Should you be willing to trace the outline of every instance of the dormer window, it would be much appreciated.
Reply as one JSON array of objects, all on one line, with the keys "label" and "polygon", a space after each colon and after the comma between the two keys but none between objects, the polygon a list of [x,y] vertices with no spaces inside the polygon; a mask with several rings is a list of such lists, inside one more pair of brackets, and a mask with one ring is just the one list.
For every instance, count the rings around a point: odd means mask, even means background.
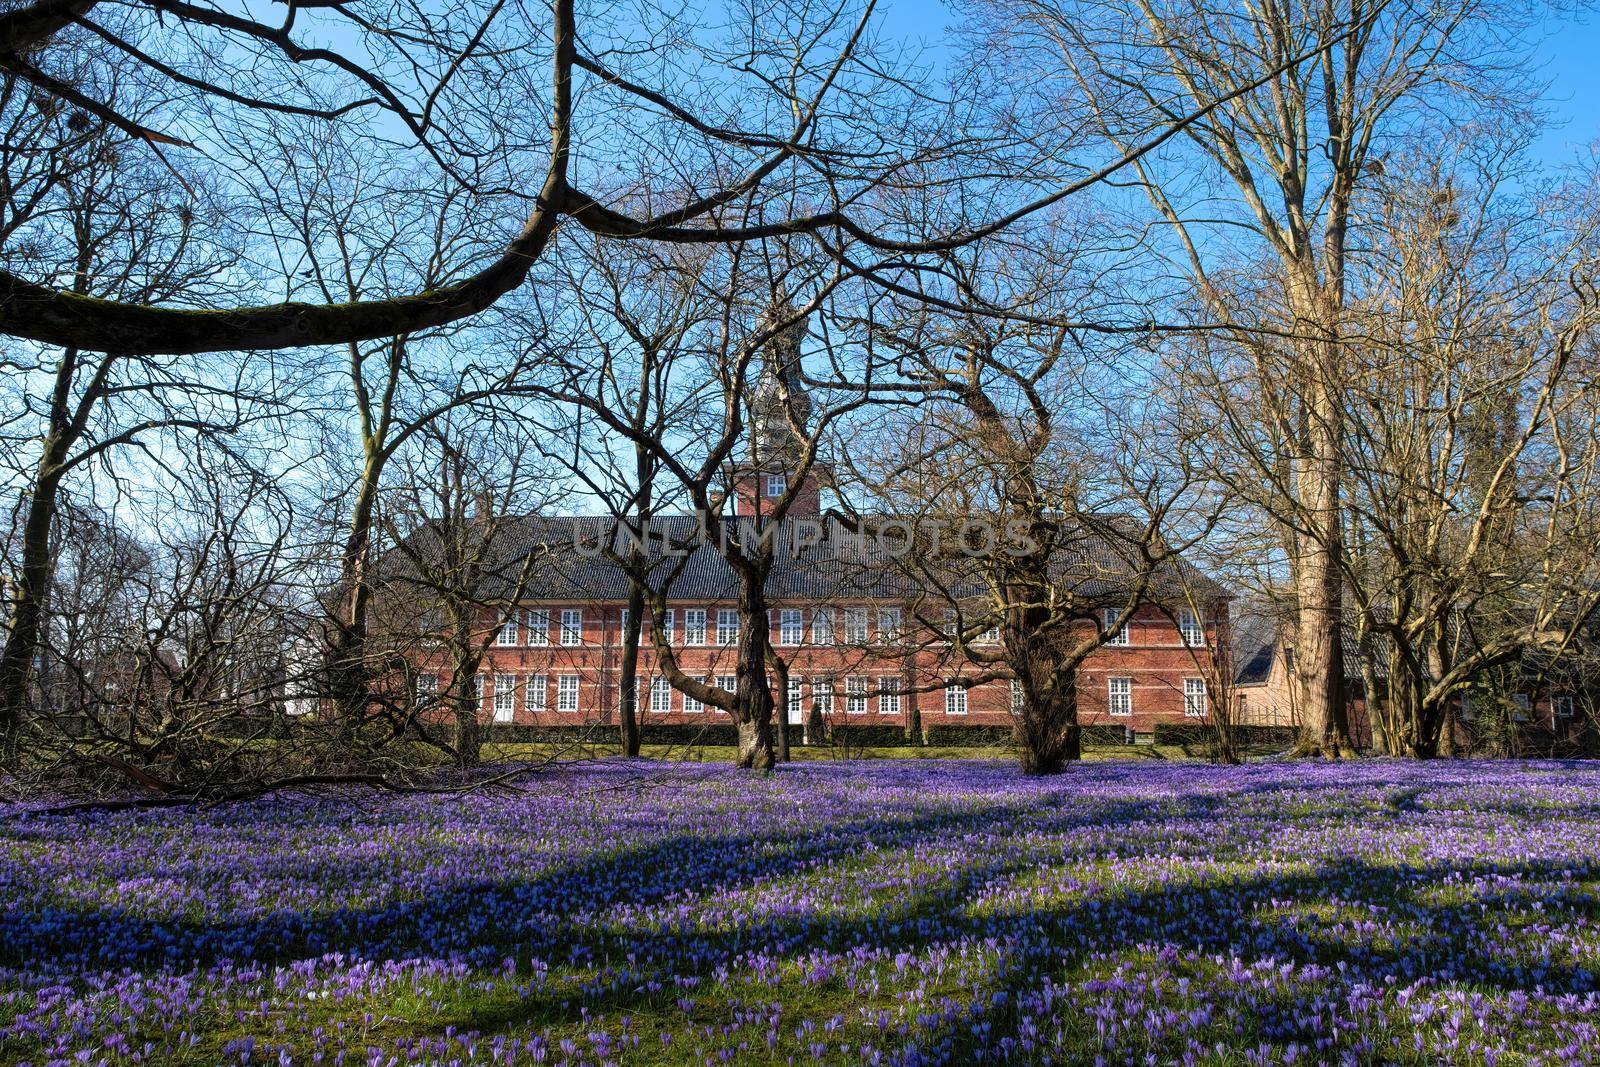
[{"label": "dormer window", "polygon": [[764,478],[764,495],[769,498],[781,497],[787,488],[787,480],[784,474],[766,474]]}]

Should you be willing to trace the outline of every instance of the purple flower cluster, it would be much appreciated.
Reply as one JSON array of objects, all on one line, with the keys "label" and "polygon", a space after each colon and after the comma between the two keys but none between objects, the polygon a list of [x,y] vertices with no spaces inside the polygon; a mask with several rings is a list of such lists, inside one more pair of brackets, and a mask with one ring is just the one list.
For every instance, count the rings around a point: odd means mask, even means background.
[{"label": "purple flower cluster", "polygon": [[1174,1063],[1600,1063],[1600,767],[1559,763],[1088,765],[1050,781],[1024,780],[1002,764],[907,761],[792,765],[765,779],[705,766],[599,764],[550,774],[526,794],[459,797],[278,798],[224,809],[46,817],[0,808],[0,1064],[77,1064]]}]

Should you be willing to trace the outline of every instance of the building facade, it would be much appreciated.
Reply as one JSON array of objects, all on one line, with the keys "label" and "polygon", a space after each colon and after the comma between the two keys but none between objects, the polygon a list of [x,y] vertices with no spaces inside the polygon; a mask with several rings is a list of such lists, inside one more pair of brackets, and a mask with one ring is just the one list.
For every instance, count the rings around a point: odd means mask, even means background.
[{"label": "building facade", "polygon": [[[981,603],[965,607],[961,625],[977,657],[958,652],[949,639],[957,607],[918,588],[916,581],[886,563],[871,535],[852,534],[822,512],[820,487],[802,486],[776,540],[778,561],[768,585],[770,646],[787,670],[787,692],[773,694],[775,707],[803,732],[865,726],[945,732],[1009,727],[1021,694],[1007,677],[981,679],[996,669],[976,659],[1000,648],[999,622],[984,623]],[[517,600],[485,610],[482,622],[488,642],[474,690],[480,695],[480,717],[486,726],[579,727],[616,723],[629,586],[627,573],[593,550],[589,539],[615,530],[590,517],[528,519],[529,530],[513,539],[521,551],[543,552],[544,560]],[[1078,673],[1079,723],[1148,736],[1159,723],[1203,724],[1209,720],[1218,667],[1226,657],[1228,599],[1210,585],[1203,607],[1144,602],[1106,643],[1088,656]],[[656,522],[663,541],[682,546],[688,557],[668,589],[661,627],[683,672],[732,692],[739,630],[735,574],[690,516],[672,516]],[[732,720],[673,687],[660,669],[647,617],[638,658],[638,709],[641,726],[693,726]],[[728,495],[733,521],[760,519],[762,498],[782,493],[785,483],[747,471]],[[444,666],[423,662],[414,682],[423,699],[449,684]],[[1085,638],[1096,621],[1084,618],[1076,626]],[[1103,609],[1112,622],[1121,606]]]},{"label": "building facade", "polygon": [[[849,517],[823,510],[827,466],[801,463],[811,405],[797,372],[803,325],[778,330],[749,399],[751,433],[745,461],[728,472],[724,525],[740,528],[740,537],[771,533],[778,548],[767,589],[771,653],[787,668],[787,691],[772,695],[781,715],[807,733],[860,726],[943,732],[1009,727],[1021,693],[984,658],[999,648],[1000,628],[978,586],[965,602],[902,557],[886,531],[907,525],[897,516]],[[580,727],[616,722],[630,580],[600,545],[617,531],[603,519],[528,517],[506,539],[508,553],[539,559],[531,577],[482,618],[490,640],[474,685],[486,725]],[[1226,660],[1228,597],[1221,587],[1177,562],[1166,567],[1167,602],[1140,603],[1125,624],[1084,662],[1076,677],[1080,724],[1148,736],[1159,723],[1204,724]],[[739,624],[736,574],[698,516],[677,515],[651,520],[661,564],[650,579],[666,598],[661,627],[683,672],[732,692]],[[639,721],[644,728],[730,722],[729,716],[675,689],[660,669],[648,627],[638,657]],[[1122,614],[1130,599],[1118,593],[1125,557],[1087,536],[1070,553],[1083,569],[1082,604],[1096,605],[1070,624],[1085,638]],[[443,668],[423,663],[415,682],[422,696],[444,687]],[[953,619],[975,654],[962,653],[950,639]],[[783,518],[772,520],[773,502],[788,498]]]}]

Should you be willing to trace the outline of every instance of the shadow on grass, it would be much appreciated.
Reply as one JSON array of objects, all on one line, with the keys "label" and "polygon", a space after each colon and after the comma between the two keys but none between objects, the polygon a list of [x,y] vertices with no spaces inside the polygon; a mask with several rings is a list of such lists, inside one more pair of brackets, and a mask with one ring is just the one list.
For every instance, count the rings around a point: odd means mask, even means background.
[{"label": "shadow on grass", "polygon": [[[961,1021],[916,1038],[961,1046],[979,1031],[987,1042],[1016,1030],[1015,993],[1046,975],[1065,975],[1094,957],[1141,945],[1168,945],[1191,951],[1348,967],[1364,981],[1409,983],[1422,977],[1492,989],[1584,993],[1597,989],[1596,974],[1563,960],[1528,959],[1484,913],[1516,902],[1509,888],[1442,904],[1428,894],[1451,874],[1546,880],[1545,915],[1600,915],[1592,888],[1563,878],[1573,865],[1536,859],[1380,865],[1353,857],[1331,859],[1294,874],[1237,873],[1139,888],[1109,888],[1094,896],[987,910],[968,907],[978,889],[1036,869],[1029,850],[997,848],[940,877],[931,876],[870,914],[840,916],[818,907],[713,929],[638,920],[590,925],[588,917],[625,903],[643,908],[683,895],[714,902],[768,883],[851,862],[864,845],[910,851],[952,848],[965,837],[994,846],[1015,825],[1061,838],[1069,853],[1049,865],[1071,864],[1074,833],[1120,832],[1139,824],[1185,823],[1192,838],[1227,842],[1239,832],[1241,798],[1306,791],[1306,783],[1244,777],[1227,789],[1204,793],[1081,802],[1069,783],[966,809],[835,821],[821,819],[810,829],[719,835],[678,834],[573,860],[527,880],[480,878],[440,886],[436,895],[377,908],[278,913],[217,924],[155,921],[116,909],[0,914],[0,963],[33,971],[71,973],[122,967],[187,969],[220,963],[276,964],[332,953],[378,960],[425,956],[491,969],[510,957],[522,971],[536,958],[555,968],[593,966],[599,974],[570,997],[543,994],[477,1006],[469,1023],[484,1032],[563,1018],[580,1002],[593,1015],[676,996],[672,978],[728,972],[739,977],[758,955],[791,965],[802,955],[858,949],[911,953],[976,941],[1000,946],[1001,965],[993,986],[1011,994],[1000,1003],[975,1003]],[[1375,773],[1359,781],[1363,789],[1393,787],[1354,811],[1327,795],[1323,805],[1274,818],[1280,824],[1346,824],[1354,817],[1409,822],[1427,815],[1426,788],[1398,773],[1391,784]],[[1326,904],[1366,910],[1395,924],[1401,935],[1378,943],[1326,922],[1291,922],[1294,906]],[[1315,1035],[1289,1011],[1261,1023],[1275,1040],[1309,1040]],[[1549,818],[1546,807],[1508,802],[1499,811]],[[1145,778],[1113,769],[1096,774],[1098,786]],[[356,876],[381,877],[381,867],[356,865]]]}]

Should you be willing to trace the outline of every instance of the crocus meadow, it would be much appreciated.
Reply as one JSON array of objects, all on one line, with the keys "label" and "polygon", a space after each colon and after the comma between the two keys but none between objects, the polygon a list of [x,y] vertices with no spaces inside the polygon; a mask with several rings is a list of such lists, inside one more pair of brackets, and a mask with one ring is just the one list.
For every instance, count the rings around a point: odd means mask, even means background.
[{"label": "crocus meadow", "polygon": [[1234,768],[1154,763],[1084,765],[1055,780],[1025,780],[1007,765],[932,761],[792,764],[765,778],[707,766],[599,764],[544,774],[524,792],[459,796],[281,797],[216,809],[50,816],[0,808],[0,1063],[50,1064],[1201,1063],[1589,1063],[1600,1056],[1600,768],[1564,763],[1371,762],[1340,765],[1263,764]]}]

